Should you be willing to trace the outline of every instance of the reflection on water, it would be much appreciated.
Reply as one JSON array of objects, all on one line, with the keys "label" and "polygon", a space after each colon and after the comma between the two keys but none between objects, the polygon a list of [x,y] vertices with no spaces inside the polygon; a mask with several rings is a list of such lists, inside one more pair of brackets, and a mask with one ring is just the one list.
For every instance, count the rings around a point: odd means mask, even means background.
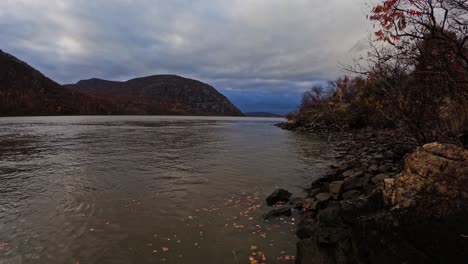
[{"label": "reflection on water", "polygon": [[329,152],[326,145],[314,138],[294,134],[274,127],[275,119],[188,117],[36,117],[32,118],[0,118],[0,263],[99,263],[249,263],[249,255],[261,259],[264,253],[268,263],[295,253],[294,218],[277,219],[268,223],[261,221],[261,215],[268,211],[263,199],[276,187],[287,188],[297,195],[301,195],[301,187],[316,177],[327,163]]}]

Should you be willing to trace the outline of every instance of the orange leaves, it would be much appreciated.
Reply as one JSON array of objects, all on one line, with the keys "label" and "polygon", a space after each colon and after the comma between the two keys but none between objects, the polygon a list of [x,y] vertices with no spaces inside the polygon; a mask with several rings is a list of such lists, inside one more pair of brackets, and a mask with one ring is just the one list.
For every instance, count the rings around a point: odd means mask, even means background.
[{"label": "orange leaves", "polygon": [[[258,264],[261,263],[266,263],[267,259],[266,255],[261,251],[259,251],[257,246],[253,245],[250,248],[250,249],[252,252],[252,253],[249,257],[249,259],[251,264],[254,263]],[[259,262],[260,261],[262,262]]]}]

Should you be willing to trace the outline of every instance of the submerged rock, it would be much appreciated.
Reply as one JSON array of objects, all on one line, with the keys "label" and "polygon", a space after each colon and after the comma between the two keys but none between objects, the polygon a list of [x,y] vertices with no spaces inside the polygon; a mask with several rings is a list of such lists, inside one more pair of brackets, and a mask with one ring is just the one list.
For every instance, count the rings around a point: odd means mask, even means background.
[{"label": "submerged rock", "polygon": [[289,204],[295,207],[303,202],[304,199],[299,197],[296,197],[292,199],[289,202]]},{"label": "submerged rock", "polygon": [[292,215],[292,209],[288,207],[284,207],[282,208],[274,209],[270,211],[262,216],[263,220],[269,220],[276,217],[284,216],[288,216],[288,217]]},{"label": "submerged rock", "polygon": [[292,194],[286,190],[282,189],[276,189],[273,193],[266,198],[267,205],[270,206],[271,206],[279,202],[284,202],[284,203],[288,202]]}]

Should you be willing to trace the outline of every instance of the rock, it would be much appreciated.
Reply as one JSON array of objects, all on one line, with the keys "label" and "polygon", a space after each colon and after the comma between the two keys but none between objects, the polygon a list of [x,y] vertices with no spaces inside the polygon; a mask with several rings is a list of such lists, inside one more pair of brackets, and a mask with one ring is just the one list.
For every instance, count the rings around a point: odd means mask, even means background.
[{"label": "rock", "polygon": [[296,264],[312,264],[310,263],[319,264],[323,264],[336,263],[324,250],[318,250],[316,241],[313,237],[312,238],[300,240],[297,244],[297,255]]},{"label": "rock", "polygon": [[394,158],[395,154],[393,151],[389,150],[384,153],[384,154],[387,158],[392,159]]},{"label": "rock", "polygon": [[384,183],[384,197],[385,203],[395,209],[399,209],[412,207],[414,211],[418,212],[420,216],[444,216],[450,214],[455,214],[459,211],[463,210],[467,211],[468,197],[468,150],[462,148],[452,144],[429,143],[419,148],[413,153],[408,156],[405,161],[405,167],[402,173],[395,179],[386,179]]},{"label": "rock", "polygon": [[344,181],[335,181],[331,183],[330,182],[329,187],[330,193],[333,198],[337,200],[340,196],[341,194]]},{"label": "rock", "polygon": [[384,155],[380,154],[375,154],[373,157],[374,159],[379,161],[384,159],[385,158]]},{"label": "rock", "polygon": [[315,198],[319,203],[321,202],[325,202],[331,199],[332,197],[333,196],[329,193],[320,193],[316,195]]},{"label": "rock", "polygon": [[349,177],[349,178],[344,179],[343,190],[346,191],[354,189],[361,187],[360,183],[360,179],[357,177]]},{"label": "rock", "polygon": [[313,211],[317,209],[318,202],[316,199],[312,198],[306,198],[308,199],[304,199],[301,203],[297,204],[295,208],[301,210],[301,209],[310,211],[311,210]]},{"label": "rock", "polygon": [[346,170],[346,171],[342,173],[343,177],[349,177],[354,174],[354,170]]},{"label": "rock", "polygon": [[292,209],[288,207],[284,207],[282,208],[274,209],[270,211],[262,216],[263,220],[269,220],[273,218],[282,216],[286,216],[290,217],[292,214]]},{"label": "rock", "polygon": [[357,170],[359,171],[355,171],[350,177],[362,177],[360,176],[364,175],[364,171],[362,170]]},{"label": "rock", "polygon": [[316,232],[318,227],[317,222],[314,218],[309,217],[305,217],[298,225],[298,228],[296,232],[296,234],[300,239],[304,239],[312,237]]},{"label": "rock", "polygon": [[384,179],[388,178],[388,175],[381,173],[377,175],[372,178],[371,181],[375,184],[379,183],[383,181],[384,181]]},{"label": "rock", "polygon": [[371,173],[377,173],[379,169],[379,166],[375,164],[374,164],[372,165],[368,168],[368,171]]},{"label": "rock", "polygon": [[302,203],[304,199],[299,197],[296,197],[292,199],[289,202],[289,204],[295,207],[299,204],[301,204]]},{"label": "rock", "polygon": [[378,172],[382,173],[386,173],[392,170],[391,166],[387,165],[382,165],[378,167]]},{"label": "rock", "polygon": [[319,192],[320,194],[321,190],[320,188],[315,188],[308,192],[308,197],[315,197]]},{"label": "rock", "polygon": [[320,228],[317,229],[317,239],[320,244],[335,244],[349,235],[349,229],[347,225],[343,222],[340,216],[342,210],[338,205],[333,207],[329,207],[321,211],[318,216],[319,226]]},{"label": "rock", "polygon": [[346,178],[344,181],[343,190],[346,191],[354,189],[362,189],[366,186],[370,179],[372,175],[368,174],[363,177],[359,178],[358,177],[354,177]]},{"label": "rock", "polygon": [[292,194],[286,190],[282,189],[276,189],[271,195],[267,197],[266,201],[268,206],[271,206],[279,202],[288,202]]},{"label": "rock", "polygon": [[337,169],[330,169],[325,175],[325,176],[323,177],[330,178],[337,176],[339,174],[339,170]]},{"label": "rock", "polygon": [[360,195],[360,192],[356,190],[351,190],[349,191],[348,191],[342,194],[344,200],[345,198],[345,200],[357,197]]}]

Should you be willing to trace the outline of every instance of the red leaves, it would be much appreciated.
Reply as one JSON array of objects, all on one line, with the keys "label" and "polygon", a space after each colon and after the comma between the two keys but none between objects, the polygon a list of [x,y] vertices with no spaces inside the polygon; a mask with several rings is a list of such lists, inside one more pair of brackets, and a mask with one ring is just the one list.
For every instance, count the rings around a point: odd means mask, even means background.
[{"label": "red leaves", "polygon": [[382,30],[380,30],[374,33],[374,34],[377,36],[375,37],[382,38],[384,34]]},{"label": "red leaves", "polygon": [[422,16],[423,13],[421,11],[413,10],[408,10],[409,15],[414,16],[418,16],[418,17]]},{"label": "red leaves", "polygon": [[375,33],[377,40],[384,41],[388,42],[392,44],[392,41],[396,41],[400,40],[398,32],[404,31],[407,26],[407,17],[419,17],[423,15],[423,11],[419,10],[420,6],[417,2],[419,2],[422,0],[384,0],[381,4],[377,5],[371,11],[372,15],[368,17],[370,20],[375,21],[380,25],[381,29]]}]

